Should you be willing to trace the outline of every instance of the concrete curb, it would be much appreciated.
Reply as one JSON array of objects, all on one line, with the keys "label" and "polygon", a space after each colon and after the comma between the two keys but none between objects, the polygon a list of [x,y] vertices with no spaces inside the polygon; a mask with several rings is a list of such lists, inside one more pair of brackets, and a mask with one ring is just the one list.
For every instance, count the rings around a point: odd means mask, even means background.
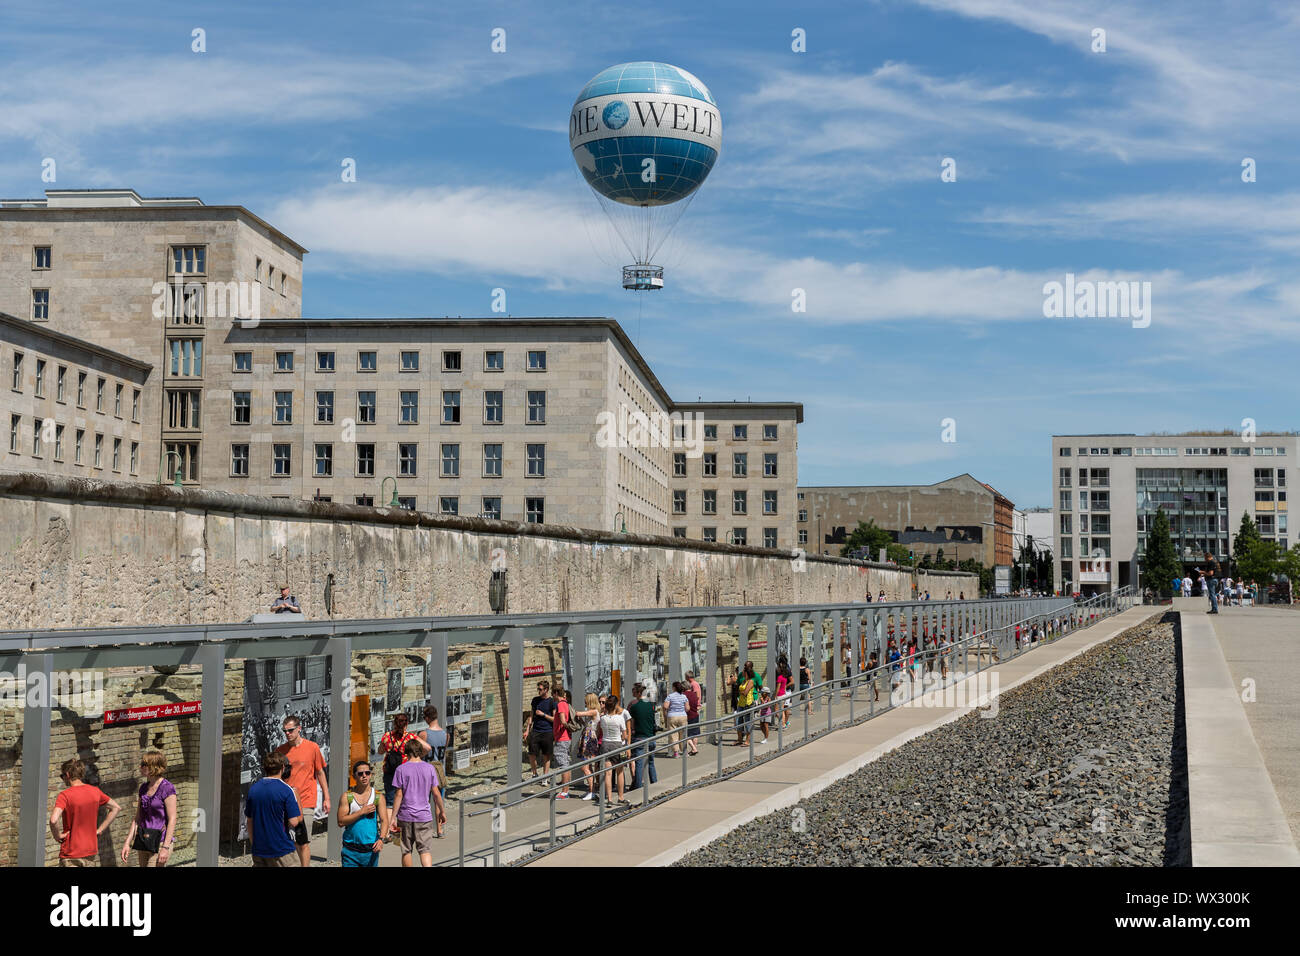
[{"label": "concrete curb", "polygon": [[[638,865],[645,867],[670,866],[689,853],[704,847],[738,827],[770,813],[790,807],[828,787],[910,741],[967,715],[978,707],[968,706],[954,710],[926,723],[899,734],[884,743],[837,766],[817,777],[780,791],[681,842]],[[1105,643],[1162,611],[1136,617],[1133,622],[1111,627],[1113,632],[1092,639],[1069,652],[1065,657],[1035,669],[1005,687],[999,686],[999,695],[1036,678],[1101,644]],[[858,728],[850,727],[835,731],[825,739],[831,739],[841,733]],[[1132,608],[1111,620],[1116,622],[1139,608]],[[960,683],[967,683],[978,678],[976,673]],[[742,774],[732,779],[744,779]],[[997,668],[988,668],[984,674]]]}]

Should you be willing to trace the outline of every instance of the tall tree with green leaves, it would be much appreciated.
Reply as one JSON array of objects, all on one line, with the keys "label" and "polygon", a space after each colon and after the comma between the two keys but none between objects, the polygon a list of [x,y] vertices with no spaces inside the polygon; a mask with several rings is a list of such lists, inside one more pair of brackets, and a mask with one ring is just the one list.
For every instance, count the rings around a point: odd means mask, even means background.
[{"label": "tall tree with green leaves", "polygon": [[1233,560],[1241,574],[1241,561],[1248,553],[1252,544],[1262,540],[1256,524],[1248,512],[1243,511],[1242,517],[1238,532],[1234,541],[1232,552]]},{"label": "tall tree with green leaves", "polygon": [[1160,507],[1151,519],[1147,534],[1147,539],[1142,574],[1143,585],[1160,594],[1171,594],[1173,577],[1183,575],[1182,567],[1178,561],[1174,543],[1171,536],[1168,517]]},{"label": "tall tree with green leaves", "polygon": [[876,525],[872,519],[865,522],[859,522],[858,526],[846,537],[846,541],[841,550],[841,556],[850,556],[856,549],[867,548],[869,560],[876,560],[880,549],[887,548],[894,542],[888,531]]},{"label": "tall tree with green leaves", "polygon": [[1267,588],[1272,582],[1275,575],[1284,570],[1283,556],[1275,541],[1257,538],[1248,542],[1245,551],[1236,561],[1239,576],[1246,581],[1255,581],[1263,588]]}]

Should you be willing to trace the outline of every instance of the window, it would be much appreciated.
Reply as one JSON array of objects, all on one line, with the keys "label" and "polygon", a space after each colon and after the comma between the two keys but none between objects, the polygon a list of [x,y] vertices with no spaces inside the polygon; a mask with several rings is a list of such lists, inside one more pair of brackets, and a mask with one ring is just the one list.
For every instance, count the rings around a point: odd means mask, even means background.
[{"label": "window", "polygon": [[527,477],[543,477],[545,473],[545,444],[527,444]]},{"label": "window", "polygon": [[774,549],[777,547],[777,528],[765,528],[763,532],[763,547]]},{"label": "window", "polygon": [[399,507],[404,510],[412,511],[416,510],[416,496],[399,496],[398,499]]},{"label": "window", "polygon": [[377,371],[377,353],[374,351],[361,351],[358,355],[358,372],[373,372]]},{"label": "window", "polygon": [[499,350],[495,351],[486,351],[485,356],[484,367],[485,371],[504,371],[504,352]]},{"label": "window", "polygon": [[138,470],[139,450],[139,443],[132,440],[130,448],[130,474],[137,474]]},{"label": "window", "polygon": [[717,477],[717,452],[709,452],[702,455],[702,477]]},{"label": "window", "polygon": [[115,417],[122,418],[122,398],[124,386],[118,382],[115,386],[114,413]]},{"label": "window", "polygon": [[686,514],[687,496],[686,489],[675,489],[672,493],[672,514]]},{"label": "window", "polygon": [[482,517],[496,520],[500,520],[501,516],[501,497],[482,497]]},{"label": "window", "polygon": [[798,545],[807,545],[808,541],[808,534],[807,530],[798,530]]},{"label": "window", "polygon": [[544,498],[538,497],[527,497],[525,500],[525,520],[530,523],[544,523],[545,519],[544,514]]},{"label": "window", "polygon": [[456,443],[442,443],[441,448],[441,477],[459,477],[460,446]]},{"label": "window", "polygon": [[808,518],[808,513],[806,509],[799,509],[797,516],[797,521],[802,523],[807,522]]},{"label": "window", "polygon": [[85,385],[87,378],[87,372],[78,372],[77,397],[77,406],[80,408],[85,408]]},{"label": "window", "polygon": [[704,490],[702,493],[702,513],[712,515],[717,513],[717,490]]},{"label": "window", "polygon": [[292,422],[292,391],[275,391],[274,396],[274,424],[288,424]]},{"label": "window", "polygon": [[273,444],[273,476],[291,476],[291,445],[286,443]]},{"label": "window", "polygon": [[764,477],[778,477],[777,458],[777,453],[764,453]]},{"label": "window", "polygon": [[374,424],[376,420],[376,391],[358,391],[358,424]]},{"label": "window", "polygon": [[528,424],[545,424],[546,414],[546,391],[529,391],[527,395],[528,405]]},{"label": "window", "polygon": [[778,513],[777,509],[778,493],[776,490],[765,490],[763,493],[763,513],[766,515],[774,515]]},{"label": "window", "polygon": [[233,443],[231,447],[231,476],[244,477],[249,476],[249,453],[250,445],[246,443]]},{"label": "window", "polygon": [[442,401],[443,407],[442,424],[459,424],[461,420],[460,412],[461,394],[459,390],[442,392]]},{"label": "window", "polygon": [[[1256,468],[1254,471],[1254,484],[1256,488],[1265,487],[1270,488],[1274,486],[1273,469],[1263,468]],[[38,361],[38,382],[39,380],[39,374],[40,364]]]},{"label": "window", "polygon": [[747,477],[747,453],[733,453],[733,477]]},{"label": "window", "polygon": [[375,445],[371,443],[358,443],[356,447],[356,476],[361,477],[373,477],[375,473]]},{"label": "window", "polygon": [[1068,536],[1068,535],[1072,534],[1072,516],[1069,514],[1062,514],[1060,517],[1060,534]]},{"label": "window", "polygon": [[279,291],[282,296],[286,295],[286,287],[287,289],[286,280],[286,274],[282,271],[280,276]]},{"label": "window", "polygon": [[[166,460],[182,475],[182,481],[198,482],[199,478],[199,444],[195,442],[166,442],[165,447]],[[101,436],[96,435],[97,445]]]},{"label": "window", "polygon": [[1064,457],[1070,457],[1072,452],[1070,447],[1063,447],[1059,449],[1059,456]]},{"label": "window", "polygon": [[459,500],[457,496],[443,496],[439,498],[439,513],[446,515],[458,515]]},{"label": "window", "polygon": [[357,506],[372,507],[374,506],[374,499],[372,495],[354,496],[354,502]]},{"label": "window", "polygon": [[400,352],[400,370],[404,372],[415,372],[419,370],[419,352],[414,350],[405,350]]},{"label": "window", "polygon": [[503,391],[484,391],[484,424],[503,424]]},{"label": "window", "polygon": [[206,274],[206,246],[172,246],[172,274]]},{"label": "window", "polygon": [[77,465],[82,464],[84,438],[85,430],[80,428],[76,430],[74,442],[74,460]]},{"label": "window", "polygon": [[530,350],[528,353],[528,363],[527,367],[529,372],[545,371],[547,367],[546,352],[543,350]]},{"label": "window", "polygon": [[114,438],[113,442],[112,461],[112,470],[115,472],[120,472],[120,464],[122,440],[119,438]]},{"label": "window", "polygon": [[[56,424],[55,429],[55,438],[54,461],[63,461],[63,443],[62,438],[65,427],[61,424]],[[120,438],[118,442],[120,445]]]},{"label": "window", "polygon": [[133,389],[132,406],[132,421],[138,423],[140,420],[140,409],[141,389]]},{"label": "window", "polygon": [[778,426],[775,424],[765,424],[763,427],[763,440],[777,440],[778,436]]},{"label": "window", "polygon": [[46,361],[38,358],[35,367],[35,397],[40,398],[44,397],[44,384]]},{"label": "window", "polygon": [[32,319],[37,321],[48,320],[49,316],[49,306],[50,294],[48,289],[32,289]]},{"label": "window", "polygon": [[292,372],[294,368],[294,356],[292,351],[277,351],[275,354],[276,368],[276,373],[285,373]]},{"label": "window", "polygon": [[22,391],[23,375],[23,365],[24,353],[16,351],[13,354],[13,371],[11,388],[17,391]]},{"label": "window", "polygon": [[1058,482],[1061,488],[1069,488],[1071,485],[1071,470],[1069,467],[1059,468],[1059,478]]},{"label": "window", "polygon": [[[103,438],[102,434],[96,434],[94,438],[93,468],[102,468]],[[168,469],[174,469],[178,467],[168,455],[167,464]],[[171,444],[167,446],[169,451],[174,451]]]},{"label": "window", "polygon": [[19,453],[19,448],[21,420],[21,416],[16,414],[11,414],[11,426],[9,444],[9,451],[12,453]]},{"label": "window", "polygon": [[733,425],[733,440],[740,441],[747,440],[747,425]]},{"label": "window", "polygon": [[251,373],[252,369],[252,353],[248,351],[241,351],[233,353],[234,363],[233,371],[236,373]]},{"label": "window", "polygon": [[418,390],[405,390],[400,393],[401,402],[400,417],[399,421],[403,424],[413,424],[418,423],[418,414],[419,394]]},{"label": "window", "polygon": [[704,427],[704,441],[717,441],[717,424],[706,424]]},{"label": "window", "polygon": [[331,373],[335,371],[335,353],[332,351],[318,351],[316,354],[316,368],[317,372],[326,373]]},{"label": "window", "polygon": [[51,269],[52,255],[50,246],[35,246],[34,252],[33,268],[41,270]]},{"label": "window", "polygon": [[1262,503],[1267,503],[1271,504],[1274,500],[1274,494],[1272,490],[1263,491],[1257,489],[1254,494],[1254,499],[1257,507]]},{"label": "window", "polygon": [[1064,558],[1072,558],[1072,550],[1073,538],[1062,538],[1060,542],[1061,546],[1061,556]]},{"label": "window", "polygon": [[255,257],[255,266],[254,273],[255,281],[260,284],[262,281],[262,272],[263,260],[259,257]]},{"label": "window", "polygon": [[417,476],[418,447],[416,443],[398,443],[398,472],[401,477],[413,477]]},{"label": "window", "polygon": [[686,453],[673,453],[673,477],[686,477]]},{"label": "window", "polygon": [[733,490],[733,514],[747,514],[747,492],[743,490]]},{"label": "window", "polygon": [[170,339],[169,344],[171,357],[170,374],[174,376],[191,377],[201,377],[202,373],[203,339]]},{"label": "window", "polygon": [[97,381],[96,411],[102,413],[104,409],[105,388],[106,380],[100,376]]},{"label": "window", "polygon": [[1064,512],[1069,512],[1072,508],[1072,500],[1073,496],[1071,490],[1061,490],[1059,493],[1059,511]]},{"label": "window", "polygon": [[686,538],[686,527],[673,527],[673,536],[679,538]]},{"label": "window", "polygon": [[197,389],[166,390],[167,412],[167,429],[197,429],[201,427],[200,408],[201,390]]},{"label": "window", "polygon": [[705,527],[701,529],[701,536],[703,541],[710,542],[716,542],[717,538],[716,537],[717,531],[716,527]]},{"label": "window", "polygon": [[747,545],[747,533],[745,528],[734,528],[731,534],[731,544],[742,546]]},{"label": "window", "polygon": [[315,392],[316,406],[316,423],[329,424],[334,423],[334,391],[319,391]]},{"label": "window", "polygon": [[315,443],[314,472],[315,477],[333,477],[333,443]]},{"label": "window", "polygon": [[443,364],[442,368],[443,372],[459,372],[462,370],[461,355],[461,351],[443,351]]},{"label": "window", "polygon": [[502,478],[502,444],[483,444],[483,476]]}]

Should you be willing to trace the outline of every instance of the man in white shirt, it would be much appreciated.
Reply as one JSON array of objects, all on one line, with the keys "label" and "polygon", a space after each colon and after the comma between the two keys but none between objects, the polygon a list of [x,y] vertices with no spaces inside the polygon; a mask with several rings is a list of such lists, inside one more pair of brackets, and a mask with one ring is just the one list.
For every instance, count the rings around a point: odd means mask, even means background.
[{"label": "man in white shirt", "polygon": [[1192,581],[1190,576],[1185,576],[1182,580],[1182,596],[1186,598],[1191,597]]}]

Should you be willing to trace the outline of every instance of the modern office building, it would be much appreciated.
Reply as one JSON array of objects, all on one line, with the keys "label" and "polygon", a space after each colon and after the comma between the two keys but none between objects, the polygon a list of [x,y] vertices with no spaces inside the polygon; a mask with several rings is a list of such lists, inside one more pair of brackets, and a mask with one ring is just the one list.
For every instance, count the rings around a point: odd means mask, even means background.
[{"label": "modern office building", "polygon": [[847,537],[860,522],[873,521],[916,555],[936,557],[941,550],[945,560],[975,558],[986,566],[1009,565],[1013,562],[1013,503],[989,485],[965,474],[929,485],[871,486],[808,486],[798,488],[797,542],[811,552],[838,554]]},{"label": "modern office building", "polygon": [[1052,436],[1056,584],[1059,591],[1090,593],[1142,582],[1140,573],[1149,524],[1159,507],[1167,513],[1178,554],[1189,573],[1211,552],[1220,561],[1227,561],[1243,513],[1251,514],[1262,536],[1288,548],[1287,499],[1289,463],[1296,460],[1298,437],[1293,434],[1261,433],[1244,437],[1231,433],[1192,432],[1160,435],[1113,434]]},{"label": "modern office building", "polygon": [[[302,318],[303,247],[240,206],[206,206],[196,198],[147,199],[130,190],[57,190],[42,199],[0,201],[0,313],[0,369],[16,383],[0,402],[0,421],[18,428],[1,468],[147,481],[179,472],[183,485],[276,497],[316,498],[381,507],[392,502],[423,511],[682,536],[784,548],[794,548],[798,403],[675,403],[616,321],[605,318]],[[57,458],[32,436],[38,417],[69,449]],[[103,455],[73,454],[70,430],[110,444]],[[82,377],[93,394],[71,396]],[[125,442],[120,460],[110,454],[117,440]]]}]

